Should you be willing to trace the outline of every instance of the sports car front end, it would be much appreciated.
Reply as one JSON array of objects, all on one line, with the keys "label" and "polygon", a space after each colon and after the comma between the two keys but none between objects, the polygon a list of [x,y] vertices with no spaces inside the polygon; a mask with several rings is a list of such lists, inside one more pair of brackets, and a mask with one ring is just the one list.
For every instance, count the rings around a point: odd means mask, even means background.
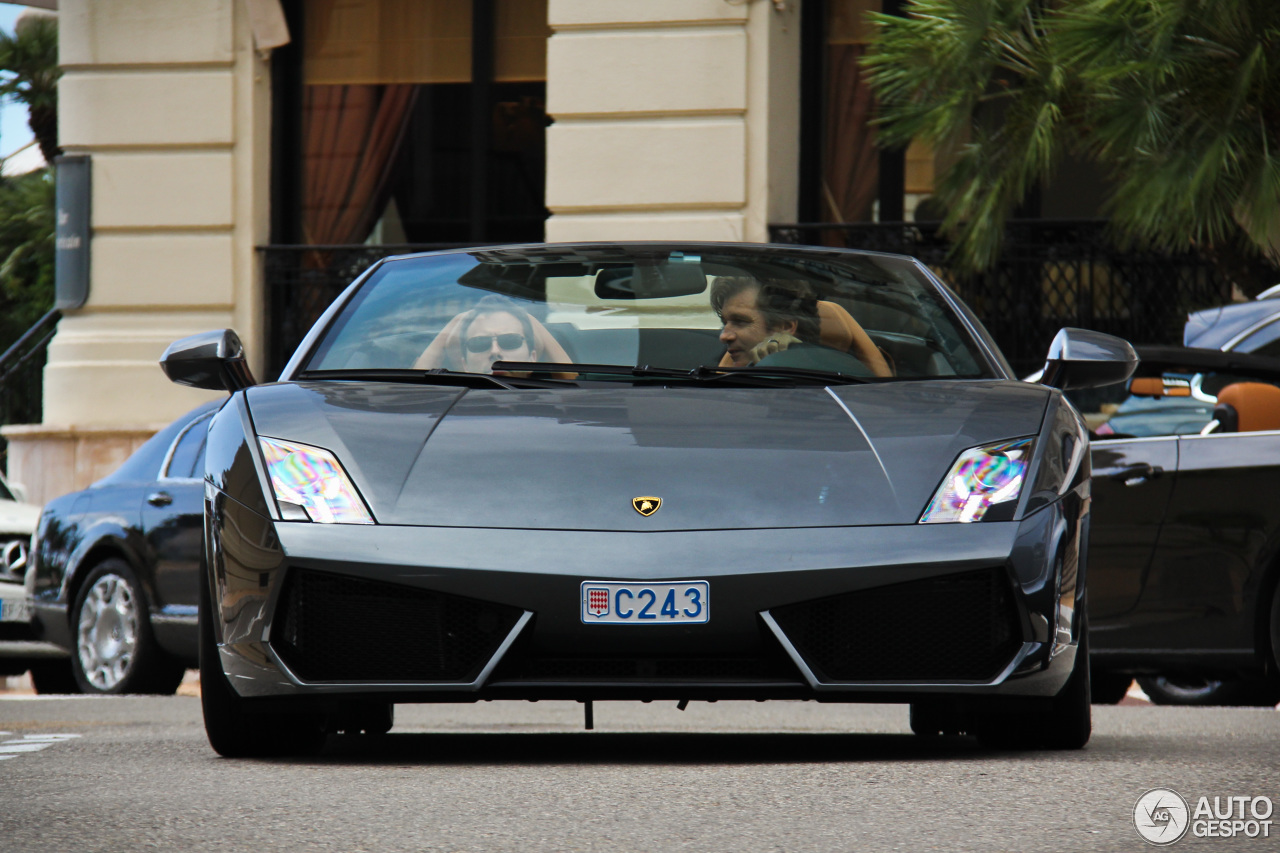
[{"label": "sports car front end", "polygon": [[[951,295],[910,260],[846,253],[640,245],[636,271],[656,256],[677,269],[649,279],[657,305],[622,319],[615,266],[628,247],[561,247],[555,268],[536,269],[535,251],[486,270],[486,251],[415,258],[402,270],[423,280],[460,259],[480,259],[449,275],[528,295],[531,268],[539,273],[540,326],[564,341],[564,356],[498,360],[490,373],[429,366],[367,368],[361,348],[342,345],[381,294],[367,281],[356,283],[319,323],[280,383],[240,386],[210,426],[206,457],[206,539],[210,572],[202,613],[206,716],[211,742],[226,755],[283,749],[280,733],[299,724],[315,732],[388,726],[393,703],[514,699],[793,699],[911,703],[913,728],[924,734],[969,732],[994,742],[1078,748],[1088,739],[1088,685],[1083,602],[1089,502],[1088,432],[1058,388],[1014,382],[983,331]],[[912,332],[929,357],[908,368],[906,332],[866,328],[884,363],[860,354],[866,375],[835,358],[826,372],[811,367],[827,345],[815,345],[800,368],[770,354],[743,368],[727,363],[733,350],[732,300],[714,308],[717,278],[768,278],[822,269],[826,300],[846,295],[830,272],[842,262],[864,283],[868,262],[918,288],[911,301],[929,323]],[[686,364],[646,362],[643,351],[605,361],[566,360],[567,351],[618,345],[618,337],[670,344],[673,329],[652,319],[677,315],[682,347],[709,346]],[[217,376],[237,375],[235,342],[217,340]],[[559,277],[585,280],[589,297],[569,306]],[[166,370],[180,380],[183,356],[199,349],[190,343],[166,356]],[[481,343],[495,351],[521,345],[496,327]],[[478,328],[484,304],[461,317]],[[272,737],[236,734],[246,724]]]}]

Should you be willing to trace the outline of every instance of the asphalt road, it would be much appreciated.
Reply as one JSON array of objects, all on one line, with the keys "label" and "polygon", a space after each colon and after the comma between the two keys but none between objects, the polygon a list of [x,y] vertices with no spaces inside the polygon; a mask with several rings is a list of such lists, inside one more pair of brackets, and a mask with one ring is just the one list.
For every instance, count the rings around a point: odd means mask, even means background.
[{"label": "asphalt road", "polygon": [[[345,851],[677,851],[979,850],[1054,851],[1147,849],[1132,824],[1135,801],[1152,787],[1170,787],[1186,797],[1264,796],[1280,801],[1280,713],[1275,710],[1095,707],[1095,737],[1084,752],[1015,754],[988,751],[967,740],[923,740],[909,734],[905,706],[844,706],[809,703],[693,703],[682,713],[672,704],[596,703],[594,732],[582,731],[582,705],[556,702],[397,707],[397,725],[386,738],[330,743],[320,756],[293,760],[234,761],[218,758],[204,740],[198,699],[192,696],[99,698],[2,695],[0,703],[0,820],[0,850],[6,851]],[[1188,837],[1174,848],[1273,851],[1280,841]]]}]

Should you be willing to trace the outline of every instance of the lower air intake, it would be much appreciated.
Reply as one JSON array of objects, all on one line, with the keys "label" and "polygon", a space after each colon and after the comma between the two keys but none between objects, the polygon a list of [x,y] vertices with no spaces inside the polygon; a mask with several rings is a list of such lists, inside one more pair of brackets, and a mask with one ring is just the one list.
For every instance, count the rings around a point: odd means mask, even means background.
[{"label": "lower air intake", "polygon": [[520,618],[520,609],[393,584],[309,570],[294,570],[286,579],[272,629],[271,646],[287,666],[303,681],[364,681],[469,682],[475,679]]},{"label": "lower air intake", "polygon": [[792,661],[780,655],[763,658],[569,658],[531,657],[505,661],[494,674],[491,682],[581,682],[585,683],[616,682],[630,683],[691,681],[699,683],[803,683]]},{"label": "lower air intake", "polygon": [[771,610],[773,618],[821,682],[908,681],[953,681],[988,682],[1000,674],[1021,647],[1022,633],[1012,588],[1002,567],[878,587],[790,605]]}]

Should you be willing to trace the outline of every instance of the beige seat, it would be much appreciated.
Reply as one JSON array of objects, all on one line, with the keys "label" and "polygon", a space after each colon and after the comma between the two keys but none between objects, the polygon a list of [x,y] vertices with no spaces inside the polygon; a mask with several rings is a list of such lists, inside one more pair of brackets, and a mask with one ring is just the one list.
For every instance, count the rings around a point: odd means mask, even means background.
[{"label": "beige seat", "polygon": [[894,375],[884,355],[861,326],[843,306],[829,301],[819,301],[817,305],[820,324],[819,336],[821,345],[851,353],[865,363],[876,376],[885,377]]},{"label": "beige seat", "polygon": [[1221,431],[1249,432],[1254,431],[1280,430],[1280,388],[1266,383],[1252,382],[1238,382],[1226,386],[1218,395],[1214,415],[1219,422]]}]

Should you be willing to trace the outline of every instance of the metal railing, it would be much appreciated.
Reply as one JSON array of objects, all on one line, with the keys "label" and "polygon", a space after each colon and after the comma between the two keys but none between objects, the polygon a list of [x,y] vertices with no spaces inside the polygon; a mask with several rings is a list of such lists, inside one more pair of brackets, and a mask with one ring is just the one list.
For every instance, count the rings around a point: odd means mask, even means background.
[{"label": "metal railing", "polygon": [[[0,356],[0,425],[38,423],[42,421],[43,375],[48,345],[54,334],[61,312],[55,307],[46,313]],[[7,459],[7,441],[0,435],[0,469],[4,469]]]},{"label": "metal railing", "polygon": [[1118,247],[1107,238],[1105,220],[1015,220],[1008,223],[1003,253],[995,267],[979,275],[957,276],[948,265],[949,243],[938,234],[939,223],[773,224],[769,235],[774,242],[856,248],[899,253],[916,257],[940,275],[973,308],[1020,376],[1040,367],[1055,332],[1066,325],[1112,333],[1135,343],[1179,344],[1188,312],[1230,301],[1232,285],[1207,258],[1197,253]]}]

